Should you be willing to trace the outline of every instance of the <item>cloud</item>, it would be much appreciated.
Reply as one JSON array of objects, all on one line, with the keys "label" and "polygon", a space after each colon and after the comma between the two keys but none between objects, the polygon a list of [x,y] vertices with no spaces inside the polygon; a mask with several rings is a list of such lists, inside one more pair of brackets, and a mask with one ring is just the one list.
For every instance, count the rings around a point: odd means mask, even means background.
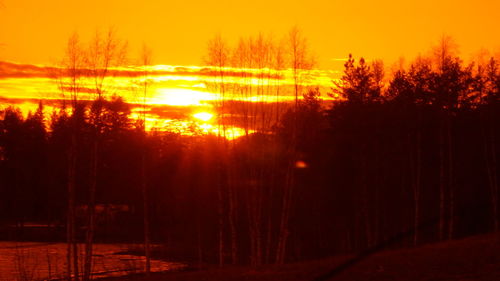
[{"label": "cloud", "polygon": [[[78,93],[95,94],[96,92],[95,88],[84,87],[82,86],[78,88]],[[65,92],[71,92],[72,90],[72,88],[66,86],[61,88],[61,90]]]},{"label": "cloud", "polygon": [[4,61],[0,61],[0,79],[11,78],[25,78],[42,77],[46,78],[47,77],[51,77],[50,74],[55,72],[56,68],[50,67],[43,67],[34,65],[24,64],[18,64]]},{"label": "cloud", "polygon": [[[42,66],[26,64],[20,64],[4,61],[0,61],[0,79],[13,78],[50,78],[59,75],[63,77],[67,77],[63,68],[48,66]],[[156,67],[151,69],[147,72],[147,76],[181,76],[216,77],[220,75],[219,71],[211,67],[165,67],[162,70]],[[275,73],[269,72],[266,70],[262,73],[258,73],[253,70],[244,70],[233,68],[228,68],[222,71],[225,77],[246,77],[250,78],[259,76],[265,79],[269,78],[274,79],[284,79],[284,77]],[[140,67],[127,67],[125,68],[113,68],[108,71],[109,76],[118,77],[140,77],[144,75],[144,70]],[[80,69],[80,75],[89,77],[93,76],[92,72],[88,69]]]}]

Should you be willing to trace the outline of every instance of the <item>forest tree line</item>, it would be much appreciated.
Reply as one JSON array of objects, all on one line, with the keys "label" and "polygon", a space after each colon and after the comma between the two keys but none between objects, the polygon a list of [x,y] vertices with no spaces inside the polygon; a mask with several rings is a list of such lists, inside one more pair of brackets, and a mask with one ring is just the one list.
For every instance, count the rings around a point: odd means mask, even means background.
[{"label": "forest tree line", "polygon": [[[231,103],[231,95],[279,95],[280,84],[258,83],[252,86],[240,87],[225,80],[224,68],[228,66],[230,51],[219,37],[209,44],[210,63],[220,70],[218,80],[211,85],[221,95],[216,105],[220,127],[245,123],[246,135],[233,140],[214,134],[189,136],[159,131],[145,131],[143,121],[132,119],[130,106],[117,96],[100,96],[90,102],[75,100],[72,105],[46,115],[41,101],[39,109],[25,118],[18,109],[10,107],[2,111],[0,125],[1,225],[17,225],[21,232],[25,222],[51,223],[54,227],[68,225],[68,197],[74,198],[74,211],[85,205],[113,204],[130,206],[127,213],[108,221],[95,214],[95,239],[99,241],[140,241],[144,237],[143,225],[147,220],[151,242],[164,244],[168,255],[192,261],[226,264],[248,264],[257,265],[315,258],[342,253],[351,253],[374,247],[402,233],[407,233],[394,246],[408,246],[499,230],[498,153],[500,125],[500,77],[499,62],[493,58],[483,63],[466,64],[441,42],[433,57],[422,58],[386,77],[381,62],[371,63],[349,56],[341,79],[333,84],[330,94],[339,98],[325,107],[318,89],[304,87],[300,80],[310,65],[300,50],[304,46],[298,34],[291,32],[290,42],[296,41],[297,52],[289,57],[286,68],[293,70],[296,101],[284,104],[278,101],[271,107],[267,101]],[[268,70],[264,53],[250,58],[241,54],[241,63],[261,70],[263,75],[256,79],[269,79]],[[73,239],[80,241],[88,240],[87,218],[75,215]],[[237,49],[242,54],[251,53],[251,48],[243,40]],[[71,195],[67,184],[73,181],[75,194]]]}]

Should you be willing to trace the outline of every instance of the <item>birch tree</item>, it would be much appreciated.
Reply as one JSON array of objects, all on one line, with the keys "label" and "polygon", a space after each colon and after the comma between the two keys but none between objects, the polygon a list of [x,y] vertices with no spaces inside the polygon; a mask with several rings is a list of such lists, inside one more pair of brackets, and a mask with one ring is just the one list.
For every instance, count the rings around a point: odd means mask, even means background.
[{"label": "birch tree", "polygon": [[113,75],[112,68],[120,65],[124,62],[127,48],[127,43],[117,38],[116,32],[110,28],[104,36],[97,30],[88,47],[86,63],[89,70],[89,75],[93,82],[95,94],[95,99],[91,108],[91,122],[93,126],[93,140],[91,156],[91,166],[88,207],[88,226],[86,235],[85,252],[85,260],[84,264],[83,281],[91,280],[92,260],[93,244],[95,232],[95,209],[99,159],[99,151],[101,132],[103,128],[102,119],[103,108],[105,97],[109,89],[109,85],[108,81]]},{"label": "birch tree", "polygon": [[79,115],[82,109],[79,100],[79,96],[81,92],[82,84],[83,71],[85,63],[85,52],[80,41],[78,33],[74,32],[70,37],[67,42],[65,53],[60,70],[54,75],[59,87],[63,94],[63,100],[68,94],[72,110],[71,123],[71,141],[68,153],[68,164],[67,191],[68,195],[67,202],[67,211],[66,234],[67,244],[66,267],[66,276],[68,280],[79,279],[79,263],[78,259],[79,255],[78,247],[76,237],[76,221],[75,217],[76,199],[76,175],[77,153],[79,146],[78,141],[80,133],[80,129]]}]

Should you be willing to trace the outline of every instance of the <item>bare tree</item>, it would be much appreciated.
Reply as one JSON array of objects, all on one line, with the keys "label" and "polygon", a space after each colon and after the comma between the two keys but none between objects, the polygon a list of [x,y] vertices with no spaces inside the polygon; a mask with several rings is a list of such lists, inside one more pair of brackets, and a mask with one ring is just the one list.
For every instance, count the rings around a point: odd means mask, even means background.
[{"label": "bare tree", "polygon": [[85,247],[85,260],[84,264],[83,281],[91,280],[92,257],[93,243],[95,232],[95,199],[99,158],[99,148],[102,125],[102,118],[103,104],[108,87],[107,81],[112,75],[111,71],[113,67],[119,66],[124,62],[127,48],[127,43],[118,39],[114,30],[110,28],[104,37],[99,30],[96,32],[88,47],[87,65],[90,72],[89,75],[93,80],[96,97],[91,112],[91,118],[93,125],[94,132],[91,159],[92,159],[91,168],[89,192],[88,213],[88,224]]},{"label": "bare tree", "polygon": [[85,53],[81,45],[78,33],[74,32],[68,40],[62,65],[58,72],[54,74],[60,90],[62,91],[63,95],[69,94],[72,110],[72,116],[71,141],[68,153],[68,171],[67,190],[68,194],[67,211],[66,236],[67,240],[67,254],[66,258],[67,266],[67,279],[72,280],[73,275],[76,281],[79,277],[78,247],[76,237],[75,201],[76,173],[76,169],[78,145],[78,138],[80,131],[78,119],[79,103],[83,73]]},{"label": "bare tree", "polygon": [[[231,126],[238,124],[243,127],[246,136],[242,141],[252,148],[252,155],[259,159],[269,156],[264,154],[270,152],[269,147],[256,146],[254,138],[250,137],[251,133],[266,135],[280,120],[282,111],[286,107],[280,108],[281,98],[281,80],[285,73],[291,74],[294,87],[292,92],[295,96],[295,105],[297,106],[303,85],[307,77],[307,72],[314,64],[308,52],[306,41],[296,27],[290,33],[285,43],[275,44],[273,37],[259,34],[256,37],[241,38],[235,48],[231,49],[219,35],[209,41],[206,63],[215,69],[215,82],[210,84],[218,95],[216,106],[218,116],[219,134],[227,149],[231,143],[226,138],[232,136],[226,132],[232,130]],[[236,231],[237,205],[236,192],[244,192],[243,209],[247,217],[249,235],[251,264],[256,266],[270,260],[271,249],[276,249],[276,262],[284,262],[292,195],[293,177],[297,155],[293,144],[297,142],[292,140],[287,152],[290,159],[285,184],[278,184],[278,177],[269,178],[266,167],[257,165],[250,168],[237,171],[228,166],[224,176],[218,177],[219,223],[219,263],[224,264],[223,256],[225,249],[225,229],[229,230],[230,251],[232,263],[237,263],[238,249]],[[274,229],[271,213],[273,198],[277,192],[277,186],[285,186],[282,192],[282,212]],[[248,187],[242,190],[233,186],[237,178],[247,180]],[[279,149],[275,147],[274,151],[275,159],[274,168],[279,169],[277,154]],[[273,232],[276,228],[278,232],[276,243],[276,247],[271,243],[274,237]],[[225,226],[226,216],[223,212],[228,209],[227,221],[230,227]],[[270,188],[266,181],[272,181],[276,186]],[[234,76],[227,78],[229,70]],[[275,101],[275,106],[270,105],[270,101]]]},{"label": "bare tree", "polygon": [[[226,138],[226,122],[224,114],[226,110],[225,105],[226,92],[225,75],[226,67],[228,67],[229,61],[229,48],[219,33],[213,39],[208,42],[208,57],[206,63],[216,69],[217,73],[217,83],[219,96],[217,101],[218,129],[218,133],[219,137]],[[218,205],[219,227],[218,239],[219,243],[219,267],[224,264],[225,247],[224,238],[224,206],[223,183],[222,163],[217,160],[217,183]]]},{"label": "bare tree", "polygon": [[152,51],[145,45],[143,45],[141,56],[141,59],[143,67],[143,84],[142,82],[143,90],[143,98],[142,105],[143,103],[142,114],[142,131],[143,129],[142,143],[141,172],[141,188],[143,196],[143,213],[144,235],[144,245],[146,261],[145,268],[146,274],[149,275],[151,270],[151,252],[149,212],[149,199],[147,187],[146,170],[146,105],[149,83],[149,66],[151,65],[152,57]]},{"label": "bare tree", "polygon": [[217,85],[219,96],[217,100],[217,111],[219,127],[219,136],[225,137],[226,122],[224,120],[226,93],[227,84],[226,86],[225,76],[226,68],[229,67],[229,56],[230,52],[229,47],[220,34],[218,34],[208,42],[208,56],[206,60],[206,63],[211,66],[214,67],[217,73],[216,77],[217,81],[216,85]]},{"label": "bare tree", "polygon": [[304,81],[304,77],[305,71],[310,70],[314,64],[314,60],[309,53],[308,45],[306,40],[298,26],[294,26],[290,31],[288,35],[288,46],[289,66],[292,72],[294,84],[294,90],[296,106],[298,106],[298,100],[301,95],[302,85]]},{"label": "bare tree", "polygon": [[438,73],[444,78],[440,80],[443,85],[437,85],[438,92],[436,97],[440,112],[439,156],[440,160],[440,193],[439,238],[441,241],[444,237],[446,227],[447,229],[448,238],[452,237],[454,225],[454,201],[453,178],[453,163],[451,118],[452,110],[455,105],[452,90],[446,83],[445,75],[452,65],[453,56],[456,51],[457,46],[451,37],[443,35],[440,40],[438,46],[434,47],[434,59]]},{"label": "bare tree", "polygon": [[[295,166],[298,157],[296,148],[297,144],[297,115],[294,113],[294,118],[291,137],[287,152],[288,156],[290,160],[287,166],[286,178],[284,188],[278,241],[276,255],[276,263],[281,264],[285,262],[286,251],[289,232],[289,224],[290,212],[292,207],[293,193],[295,182],[295,178],[294,174]],[[288,35],[288,58],[289,66],[292,71],[295,101],[294,111],[297,112],[299,105],[299,98],[302,94],[302,87],[305,79],[304,75],[313,67],[314,60],[309,54],[307,41],[298,27],[294,26],[290,31]]]}]

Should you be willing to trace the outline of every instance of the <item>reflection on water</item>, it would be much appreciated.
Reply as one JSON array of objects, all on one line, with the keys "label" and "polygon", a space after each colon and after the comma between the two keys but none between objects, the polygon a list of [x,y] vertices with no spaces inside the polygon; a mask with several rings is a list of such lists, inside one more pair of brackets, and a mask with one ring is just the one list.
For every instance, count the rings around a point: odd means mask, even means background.
[{"label": "reflection on water", "polygon": [[[9,242],[0,242],[0,280],[47,280],[64,278],[66,267],[66,244],[62,243]],[[96,244],[94,248],[94,262],[92,270],[94,276],[103,277],[121,276],[135,273],[139,273],[143,271],[145,262],[145,257],[122,254],[131,248],[136,248],[140,245],[108,244]],[[151,272],[157,272],[183,269],[186,265],[181,263],[169,262],[155,260],[151,260]],[[81,255],[80,260],[83,260],[83,244],[79,246]]]}]

